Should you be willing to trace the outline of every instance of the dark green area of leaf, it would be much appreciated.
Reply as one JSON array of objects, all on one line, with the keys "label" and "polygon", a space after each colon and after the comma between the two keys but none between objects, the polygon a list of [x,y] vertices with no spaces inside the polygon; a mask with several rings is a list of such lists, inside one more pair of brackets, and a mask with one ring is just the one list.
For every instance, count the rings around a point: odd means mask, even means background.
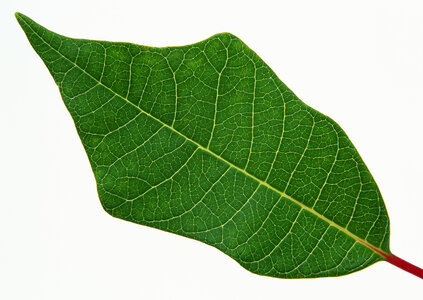
[{"label": "dark green area of leaf", "polygon": [[369,244],[389,254],[389,219],[376,183],[354,147],[344,132],[334,121],[303,103],[282,83],[268,66],[238,38],[228,33],[217,34],[201,42],[186,46],[158,48],[124,43],[71,39],[49,31],[22,14],[17,14],[17,18],[33,47],[47,66],[59,88],[64,102],[72,116],[95,175],[99,196],[104,209],[114,217],[157,228],[201,241],[221,250],[252,272],[263,275],[287,278],[298,278],[343,275],[362,269],[383,258],[364,244]]}]

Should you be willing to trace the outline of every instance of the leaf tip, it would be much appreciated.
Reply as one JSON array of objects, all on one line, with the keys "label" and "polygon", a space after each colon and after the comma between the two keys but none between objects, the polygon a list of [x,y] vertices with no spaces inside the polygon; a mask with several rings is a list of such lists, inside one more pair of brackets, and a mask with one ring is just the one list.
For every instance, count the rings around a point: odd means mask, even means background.
[{"label": "leaf tip", "polygon": [[33,21],[30,18],[23,14],[19,12],[15,12],[15,17],[17,20],[20,26],[24,29],[24,25],[30,21]]},{"label": "leaf tip", "polygon": [[15,17],[19,23],[23,20],[21,19],[24,19],[26,16],[19,12],[16,12],[14,13]]}]

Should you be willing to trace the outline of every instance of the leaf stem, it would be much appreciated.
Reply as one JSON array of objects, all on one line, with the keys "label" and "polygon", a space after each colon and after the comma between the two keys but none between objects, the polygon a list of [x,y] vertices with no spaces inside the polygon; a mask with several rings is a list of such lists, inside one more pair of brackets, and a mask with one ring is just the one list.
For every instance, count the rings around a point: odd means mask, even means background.
[{"label": "leaf stem", "polygon": [[423,279],[423,269],[420,268],[396,256],[392,254],[385,256],[386,261],[401,269],[406,271],[418,277]]},{"label": "leaf stem", "polygon": [[420,268],[400,258],[393,254],[389,254],[384,252],[377,248],[367,243],[368,242],[361,241],[362,243],[380,255],[385,258],[385,260],[395,266],[416,276],[422,279],[423,279],[423,269]]}]

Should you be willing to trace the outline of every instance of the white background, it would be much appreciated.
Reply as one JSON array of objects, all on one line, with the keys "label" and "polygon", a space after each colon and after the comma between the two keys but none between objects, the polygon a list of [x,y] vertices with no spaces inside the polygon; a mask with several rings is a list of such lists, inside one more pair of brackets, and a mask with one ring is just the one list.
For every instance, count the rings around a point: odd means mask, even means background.
[{"label": "white background", "polygon": [[336,120],[347,133],[359,151],[381,189],[391,219],[391,248],[393,253],[423,267],[423,195],[422,115],[423,109],[423,5],[421,1],[169,1],[22,1],[2,0],[0,4],[0,144],[0,299],[294,299],[421,299],[423,281],[385,262],[378,263],[360,272],[337,278],[287,280],[263,277],[251,274],[218,250],[193,240],[112,218],[102,210],[96,191],[95,182],[86,155],[52,78],[40,59],[30,46],[13,15],[14,11],[20,11],[46,27],[67,36],[115,41],[124,41],[153,46],[182,45],[199,41],[219,32],[228,31],[238,36],[258,54],[298,96],[308,104]]}]

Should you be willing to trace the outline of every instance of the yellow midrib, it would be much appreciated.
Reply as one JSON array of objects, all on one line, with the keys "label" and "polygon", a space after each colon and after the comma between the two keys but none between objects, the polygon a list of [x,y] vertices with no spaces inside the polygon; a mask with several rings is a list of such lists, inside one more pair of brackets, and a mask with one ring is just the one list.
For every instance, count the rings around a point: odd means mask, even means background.
[{"label": "yellow midrib", "polygon": [[374,252],[383,257],[390,256],[385,251],[369,243],[332,221],[311,208],[307,206],[283,192],[278,190],[266,182],[259,179],[253,175],[240,168],[196,142],[154,116],[146,112],[136,105],[131,102],[126,98],[118,94],[110,88],[98,80],[60,52],[54,48],[41,36],[19,15],[17,17],[27,24],[34,34],[35,34],[46,44],[53,50],[99,84],[129,104],[169,129],[180,135],[197,146],[200,149],[212,155],[218,159],[226,163],[231,167],[251,178],[255,180],[260,184],[268,188],[295,203],[305,210],[309,212],[328,223],[331,226],[337,229],[373,251]]}]

